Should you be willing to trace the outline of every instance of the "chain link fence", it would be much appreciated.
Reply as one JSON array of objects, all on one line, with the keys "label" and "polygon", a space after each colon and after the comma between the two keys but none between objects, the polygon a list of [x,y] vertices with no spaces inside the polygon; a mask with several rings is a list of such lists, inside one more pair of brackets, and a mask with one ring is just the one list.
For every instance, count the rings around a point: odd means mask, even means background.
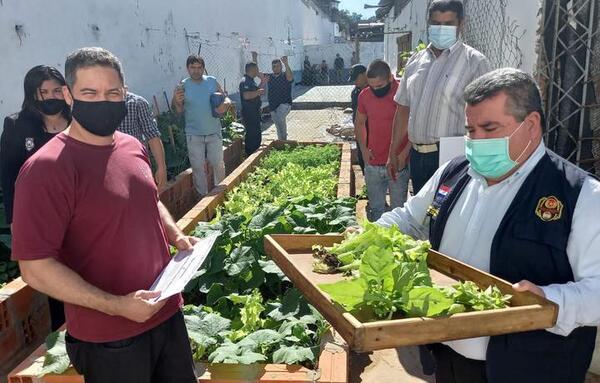
[{"label": "chain link fence", "polygon": [[466,43],[483,53],[490,61],[493,68],[510,67],[520,67],[523,60],[523,54],[519,47],[519,41],[522,37],[522,34],[518,32],[519,27],[515,21],[508,19],[506,9],[508,0],[463,0],[465,11],[466,19],[464,31],[464,39]]}]

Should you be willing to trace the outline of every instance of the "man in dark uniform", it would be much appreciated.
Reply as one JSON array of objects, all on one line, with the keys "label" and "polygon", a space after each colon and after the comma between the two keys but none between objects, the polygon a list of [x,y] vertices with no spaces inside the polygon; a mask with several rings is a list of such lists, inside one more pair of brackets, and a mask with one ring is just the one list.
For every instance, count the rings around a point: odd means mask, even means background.
[{"label": "man in dark uniform", "polygon": [[[362,90],[368,86],[367,77],[366,75],[367,69],[364,65],[356,64],[351,69],[350,75],[347,82],[353,82],[355,86],[351,93],[351,97],[352,119],[354,125],[355,123],[358,105],[358,98]],[[361,151],[359,145],[357,145],[358,159],[359,164],[364,174],[364,162]],[[355,124],[355,136],[357,136],[356,128]]]},{"label": "man in dark uniform", "polygon": [[421,239],[430,239],[433,248],[470,265],[511,282],[515,291],[530,291],[556,303],[559,309],[556,325],[550,329],[445,342],[429,346],[436,365],[436,383],[526,383],[583,383],[595,346],[596,328],[600,323],[600,227],[597,216],[600,209],[600,182],[587,173],[546,148],[543,142],[544,115],[540,93],[532,76],[513,68],[504,68],[483,75],[467,86],[464,94],[466,118],[465,157],[456,158],[441,167],[419,192],[402,207],[384,214],[377,223],[384,226],[397,225],[401,231]]},{"label": "man in dark uniform", "polygon": [[257,63],[250,62],[245,65],[245,75],[239,86],[239,90],[241,99],[242,111],[242,117],[246,131],[245,136],[245,151],[246,155],[252,154],[260,147],[262,138],[261,123],[261,110],[262,104],[261,97],[264,93],[263,82],[258,86],[255,81],[258,76],[259,72]]}]

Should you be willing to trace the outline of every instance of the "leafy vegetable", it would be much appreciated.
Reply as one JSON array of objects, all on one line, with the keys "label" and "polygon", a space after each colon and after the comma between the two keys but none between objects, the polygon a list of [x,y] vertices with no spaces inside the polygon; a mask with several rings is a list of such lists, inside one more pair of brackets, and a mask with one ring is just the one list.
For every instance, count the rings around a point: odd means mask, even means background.
[{"label": "leafy vegetable", "polygon": [[350,234],[343,242],[328,249],[322,248],[315,248],[316,266],[329,262],[329,267],[341,271],[343,266],[337,267],[333,264],[358,264],[358,277],[331,284],[323,284],[318,286],[335,301],[351,312],[368,314],[368,319],[375,317],[389,319],[398,314],[414,317],[434,317],[442,315],[450,315],[470,310],[482,310],[506,307],[510,299],[509,295],[504,295],[493,285],[482,291],[474,282],[464,282],[448,288],[433,286],[426,260],[429,243],[415,240],[399,232],[396,227],[384,228],[367,222],[364,226],[365,231],[359,234]]},{"label": "leafy vegetable", "polygon": [[66,333],[64,330],[60,332],[54,332],[48,335],[46,339],[46,343],[47,351],[44,358],[43,368],[40,372],[40,376],[51,374],[62,374],[69,368],[70,362],[66,349],[65,337]]}]

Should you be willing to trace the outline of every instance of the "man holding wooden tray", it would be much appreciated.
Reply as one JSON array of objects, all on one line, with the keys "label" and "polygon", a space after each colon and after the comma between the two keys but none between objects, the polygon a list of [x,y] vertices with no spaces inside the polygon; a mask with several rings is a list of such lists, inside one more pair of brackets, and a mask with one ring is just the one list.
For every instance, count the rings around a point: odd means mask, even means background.
[{"label": "man holding wooden tray", "polygon": [[600,211],[600,182],[585,172],[547,149],[543,142],[545,120],[540,93],[532,77],[518,69],[506,68],[488,73],[474,81],[465,89],[466,117],[465,157],[459,157],[442,166],[421,190],[403,206],[383,215],[378,223],[384,226],[397,225],[401,231],[421,239],[430,239],[433,248],[470,265],[513,283],[515,291],[530,291],[556,303],[559,308],[556,326],[550,329],[446,342],[428,346],[435,361],[437,383],[518,382],[570,383],[583,382],[594,351],[596,328],[600,323],[600,225],[596,217]]}]

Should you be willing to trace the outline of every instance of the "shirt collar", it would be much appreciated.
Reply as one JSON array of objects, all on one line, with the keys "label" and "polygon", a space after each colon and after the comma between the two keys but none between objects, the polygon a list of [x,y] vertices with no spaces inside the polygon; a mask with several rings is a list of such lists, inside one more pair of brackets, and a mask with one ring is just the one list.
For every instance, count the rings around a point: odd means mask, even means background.
[{"label": "shirt collar", "polygon": [[[537,148],[527,160],[523,164],[517,171],[507,178],[498,183],[498,185],[503,184],[507,184],[512,183],[522,178],[527,177],[543,157],[546,153],[546,149],[545,145],[543,141],[541,141]],[[471,177],[487,187],[488,185],[486,180],[483,176],[476,172],[470,167],[469,168],[468,173]]]},{"label": "shirt collar", "polygon": [[[446,54],[447,51],[449,56],[454,54],[455,53],[464,49],[464,44],[461,39],[457,39],[457,41],[449,48],[443,51],[441,55],[439,56]],[[433,51],[432,47],[433,47],[431,43],[427,46],[427,49],[433,57],[436,57],[434,52]]]}]

